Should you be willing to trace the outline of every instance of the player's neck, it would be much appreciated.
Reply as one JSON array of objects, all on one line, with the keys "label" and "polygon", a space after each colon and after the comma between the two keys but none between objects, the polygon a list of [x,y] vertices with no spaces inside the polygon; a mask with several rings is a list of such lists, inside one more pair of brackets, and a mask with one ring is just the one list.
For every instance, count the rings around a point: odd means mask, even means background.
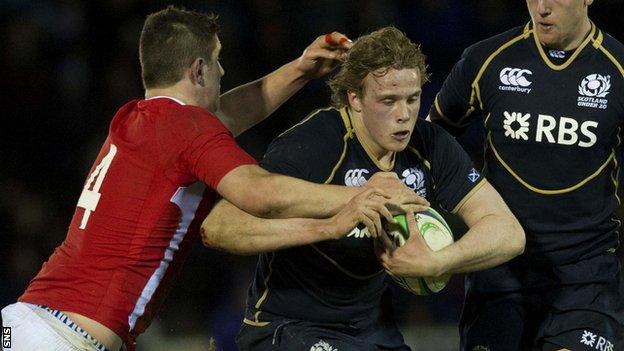
[{"label": "player's neck", "polygon": [[145,98],[147,99],[159,96],[164,96],[173,98],[182,102],[187,105],[192,105],[196,106],[198,104],[188,95],[190,94],[185,94],[183,90],[177,85],[167,87],[163,88],[154,88],[146,89],[145,94]]},{"label": "player's neck", "polygon": [[355,134],[358,140],[375,165],[383,171],[390,171],[394,167],[395,153],[391,151],[383,149],[380,145],[375,142],[364,124],[360,113],[352,109],[349,109]]}]

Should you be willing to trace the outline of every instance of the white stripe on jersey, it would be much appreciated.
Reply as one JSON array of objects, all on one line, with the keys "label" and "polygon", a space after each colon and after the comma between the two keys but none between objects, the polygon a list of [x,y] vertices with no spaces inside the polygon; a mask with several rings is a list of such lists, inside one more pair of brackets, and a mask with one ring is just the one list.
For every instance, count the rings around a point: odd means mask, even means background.
[{"label": "white stripe on jersey", "polygon": [[150,100],[160,98],[166,98],[174,101],[180,104],[181,105],[187,105],[184,102],[176,98],[168,96],[160,95],[162,96],[156,96],[144,99],[146,100]]},{"label": "white stripe on jersey", "polygon": [[205,184],[201,182],[197,182],[190,186],[178,188],[170,201],[178,206],[181,211],[181,218],[177,229],[165,252],[165,254],[158,267],[151,276],[143,290],[131,314],[128,318],[129,330],[131,331],[134,329],[137,319],[141,317],[144,313],[147,305],[150,301],[155,291],[158,287],[174,255],[187,232],[188,228],[194,217],[198,207],[202,199],[205,188]]}]

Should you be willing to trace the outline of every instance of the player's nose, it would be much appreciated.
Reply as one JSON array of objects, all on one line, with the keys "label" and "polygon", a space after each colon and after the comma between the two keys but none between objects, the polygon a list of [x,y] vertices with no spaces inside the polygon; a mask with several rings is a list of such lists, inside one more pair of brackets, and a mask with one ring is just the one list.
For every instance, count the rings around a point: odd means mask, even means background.
[{"label": "player's nose", "polygon": [[397,103],[397,108],[395,112],[397,121],[402,122],[408,121],[410,118],[410,112],[407,103],[402,101]]},{"label": "player's nose", "polygon": [[540,16],[544,17],[548,16],[551,12],[551,7],[550,0],[537,0],[537,10]]}]

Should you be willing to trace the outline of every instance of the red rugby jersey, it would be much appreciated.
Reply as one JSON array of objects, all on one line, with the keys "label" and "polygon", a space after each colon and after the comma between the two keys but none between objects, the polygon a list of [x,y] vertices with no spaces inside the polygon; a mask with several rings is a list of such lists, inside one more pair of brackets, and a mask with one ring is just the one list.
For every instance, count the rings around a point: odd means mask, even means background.
[{"label": "red rugby jersey", "polygon": [[54,252],[19,300],[24,302],[46,305],[54,309],[69,311],[84,315],[103,324],[118,334],[131,349],[136,336],[146,329],[172,285],[173,278],[177,275],[194,239],[198,236],[200,225],[216,199],[216,188],[222,177],[237,166],[256,163],[254,159],[238,147],[231,134],[217,118],[202,108],[185,105],[166,96],[152,99],[131,101],[120,109],[111,122],[109,133],[90,172],[79,200],[65,240]]}]

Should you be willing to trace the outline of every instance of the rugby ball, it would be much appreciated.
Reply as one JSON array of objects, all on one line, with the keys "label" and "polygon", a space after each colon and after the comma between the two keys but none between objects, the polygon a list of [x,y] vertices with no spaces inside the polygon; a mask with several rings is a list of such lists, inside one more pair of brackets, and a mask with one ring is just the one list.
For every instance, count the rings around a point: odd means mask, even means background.
[{"label": "rugby ball", "polygon": [[[416,222],[421,235],[432,250],[437,251],[453,243],[454,239],[451,229],[441,215],[430,207],[427,211],[420,212],[415,214]],[[435,278],[412,278],[395,276],[391,274],[391,276],[400,286],[417,295],[427,295],[441,291],[443,289],[450,278],[450,274]],[[386,223],[386,230],[387,233],[397,247],[403,246],[410,236],[405,214],[394,216],[397,222],[396,224]]]}]

